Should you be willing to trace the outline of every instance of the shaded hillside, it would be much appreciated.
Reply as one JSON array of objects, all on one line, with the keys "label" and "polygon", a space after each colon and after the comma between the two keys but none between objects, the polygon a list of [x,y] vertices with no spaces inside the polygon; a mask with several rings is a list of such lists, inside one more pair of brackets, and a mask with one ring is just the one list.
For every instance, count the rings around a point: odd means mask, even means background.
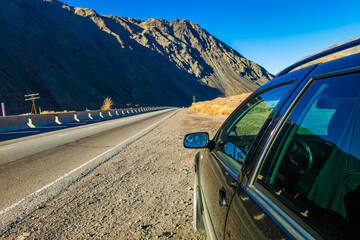
[{"label": "shaded hillside", "polygon": [[163,105],[182,106],[190,105],[194,94],[198,100],[212,99],[216,97],[252,91],[271,79],[271,75],[258,65],[248,60],[195,24],[186,20],[176,20],[169,22],[162,20],[151,19],[144,21],[128,18],[100,15],[88,9],[74,8],[54,0],[2,0],[0,4],[0,100],[6,103],[8,113],[21,113],[30,111],[29,102],[24,102],[24,94],[40,93],[39,107],[49,110],[69,110],[98,109],[105,97],[111,97],[118,108],[130,102],[144,106],[153,105]]}]

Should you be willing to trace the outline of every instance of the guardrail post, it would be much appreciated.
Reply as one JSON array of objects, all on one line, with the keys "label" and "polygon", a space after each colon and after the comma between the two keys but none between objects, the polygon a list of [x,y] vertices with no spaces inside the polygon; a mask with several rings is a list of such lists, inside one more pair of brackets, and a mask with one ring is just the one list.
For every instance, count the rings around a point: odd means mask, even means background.
[{"label": "guardrail post", "polygon": [[32,124],[32,120],[29,114],[27,114],[27,125],[31,128],[37,128]]},{"label": "guardrail post", "polygon": [[75,121],[79,122],[81,121],[77,118],[77,114],[75,113],[74,113],[74,117]]},{"label": "guardrail post", "polygon": [[55,117],[55,122],[59,125],[63,124],[59,121],[57,114]]}]

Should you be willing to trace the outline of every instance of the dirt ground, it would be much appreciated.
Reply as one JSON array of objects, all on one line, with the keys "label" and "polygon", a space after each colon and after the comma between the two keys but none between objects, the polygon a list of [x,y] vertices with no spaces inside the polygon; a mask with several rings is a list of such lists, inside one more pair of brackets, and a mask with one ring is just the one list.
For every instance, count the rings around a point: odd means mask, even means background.
[{"label": "dirt ground", "polygon": [[178,113],[145,136],[130,145],[117,155],[71,186],[54,199],[50,201],[42,208],[37,210],[3,234],[0,239],[142,239],[201,239],[194,233],[192,221],[193,211],[193,178],[194,170],[193,161],[196,151],[183,148],[183,136],[189,132],[207,131],[212,138],[225,119],[226,118],[201,115],[189,109],[181,109]]}]

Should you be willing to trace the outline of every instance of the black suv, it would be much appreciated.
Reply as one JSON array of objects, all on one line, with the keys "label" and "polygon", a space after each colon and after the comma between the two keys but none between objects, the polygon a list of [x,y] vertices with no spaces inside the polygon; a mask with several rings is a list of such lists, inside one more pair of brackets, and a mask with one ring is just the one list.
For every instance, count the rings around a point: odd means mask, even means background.
[{"label": "black suv", "polygon": [[196,133],[185,135],[184,146],[190,148],[204,148],[195,156],[194,219],[195,232],[206,233],[208,239],[360,239],[360,75],[360,53],[325,62],[320,59],[359,45],[360,39],[348,43],[320,53],[294,64],[280,73],[271,81],[264,85],[245,100],[229,117],[218,131],[213,140],[209,140],[208,133]]}]

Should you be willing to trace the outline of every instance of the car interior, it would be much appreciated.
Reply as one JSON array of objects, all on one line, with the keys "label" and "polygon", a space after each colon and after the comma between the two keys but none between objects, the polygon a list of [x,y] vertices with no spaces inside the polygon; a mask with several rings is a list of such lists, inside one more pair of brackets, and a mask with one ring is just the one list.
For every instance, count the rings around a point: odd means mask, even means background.
[{"label": "car interior", "polygon": [[[277,139],[278,147],[271,153],[273,161],[265,163],[258,177],[260,183],[274,193],[276,197],[303,221],[313,229],[317,229],[321,236],[329,237],[329,231],[335,238],[347,238],[359,235],[360,206],[356,201],[360,196],[360,156],[359,152],[360,140],[360,93],[352,90],[353,94],[350,98],[348,92],[346,98],[339,93],[337,86],[325,86],[319,89],[318,94],[312,97],[313,102],[309,102],[299,114],[292,119],[291,114],[282,129],[280,135]],[[321,117],[311,113],[321,113]]]}]

